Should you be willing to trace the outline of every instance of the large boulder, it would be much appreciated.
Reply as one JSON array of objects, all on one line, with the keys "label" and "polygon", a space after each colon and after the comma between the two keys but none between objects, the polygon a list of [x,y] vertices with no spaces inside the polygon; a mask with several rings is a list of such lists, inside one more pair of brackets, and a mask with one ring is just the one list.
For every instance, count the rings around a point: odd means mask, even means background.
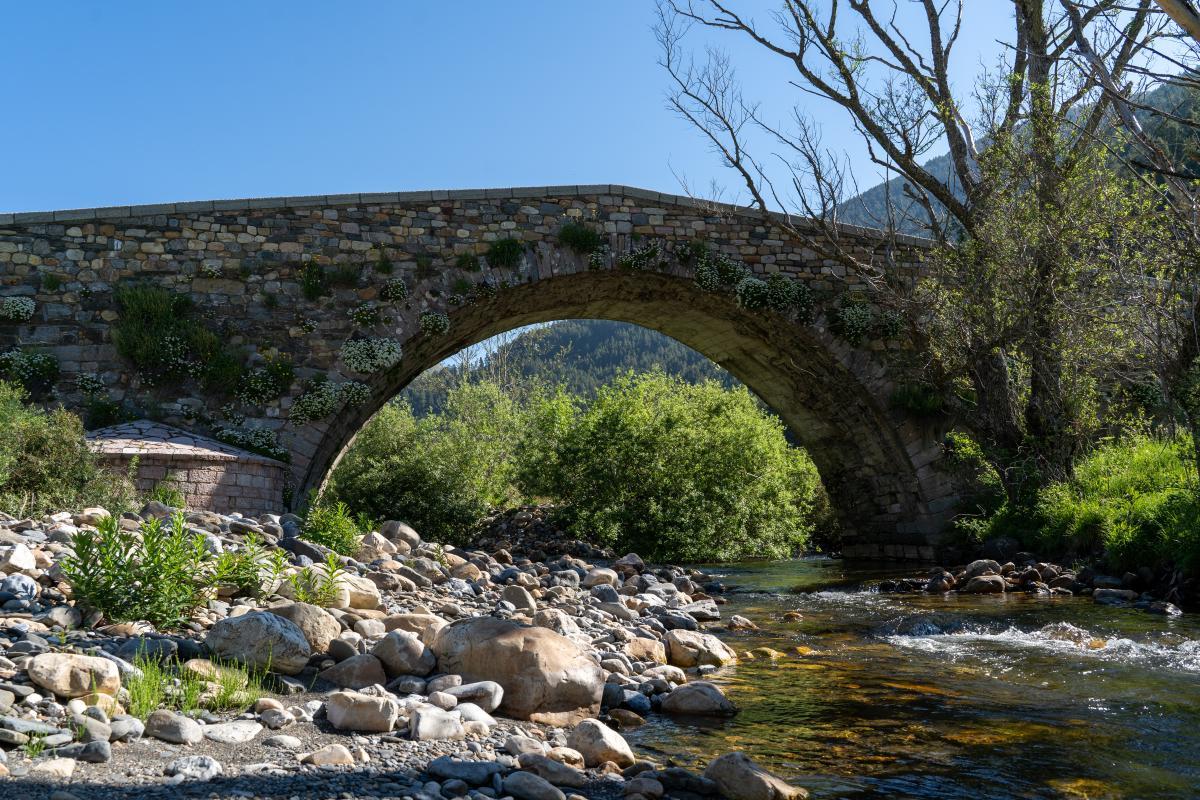
[{"label": "large boulder", "polygon": [[608,761],[614,762],[622,768],[630,766],[634,763],[635,759],[631,749],[623,737],[613,729],[595,719],[585,719],[573,728],[567,738],[567,746],[581,753],[587,767],[594,767]]},{"label": "large boulder", "polygon": [[702,775],[715,783],[723,796],[732,800],[801,800],[808,797],[808,792],[801,788],[792,786],[755,763],[743,752],[733,752],[721,756],[711,761]]},{"label": "large boulder", "polygon": [[416,549],[421,543],[421,539],[417,532],[409,525],[401,521],[392,520],[384,522],[380,529],[380,534],[395,543],[404,543],[409,549]]},{"label": "large boulder", "polygon": [[675,629],[668,632],[665,639],[667,660],[669,664],[683,668],[687,668],[704,665],[710,665],[719,667],[736,661],[736,654],[718,638],[714,635],[680,629]]},{"label": "large boulder", "polygon": [[355,690],[378,684],[382,685],[388,681],[384,668],[379,659],[370,654],[356,654],[319,673],[319,677],[337,686]]},{"label": "large boulder", "polygon": [[325,708],[328,721],[338,730],[384,733],[391,731],[400,713],[399,703],[391,696],[381,697],[350,691],[338,691],[327,695]]},{"label": "large boulder", "polygon": [[42,653],[31,658],[26,667],[29,678],[35,684],[59,697],[74,698],[97,692],[114,696],[120,688],[120,677],[117,663],[104,658],[67,653]]},{"label": "large boulder", "polygon": [[342,628],[337,618],[319,606],[300,602],[292,602],[268,608],[267,611],[295,623],[299,627],[314,653],[323,653],[328,651],[330,643],[340,635]]},{"label": "large boulder", "polygon": [[372,654],[379,659],[390,676],[411,675],[422,677],[429,675],[436,665],[434,654],[420,639],[416,634],[400,630],[393,630],[383,637],[373,648]]},{"label": "large boulder", "polygon": [[205,643],[211,652],[218,657],[239,662],[253,669],[268,669],[286,675],[295,675],[303,670],[312,654],[311,648],[302,630],[292,621],[272,613],[258,611],[220,620],[208,632]]},{"label": "large boulder", "polygon": [[427,644],[431,644],[437,633],[448,624],[446,620],[434,614],[420,613],[401,613],[384,617],[383,621],[388,631],[397,630],[406,631],[417,634],[420,639]]},{"label": "large boulder", "polygon": [[707,681],[696,681],[679,687],[667,694],[662,703],[662,710],[668,713],[690,715],[715,716],[726,716],[736,714],[737,710],[733,703],[725,695],[719,687]]},{"label": "large boulder", "polygon": [[495,681],[504,689],[500,711],[503,715],[554,725],[564,725],[598,713],[605,677],[604,671],[574,642],[551,630],[493,617],[477,617],[457,621],[440,630],[431,645],[441,672],[461,675],[466,682]]},{"label": "large boulder", "polygon": [[1004,593],[1006,590],[1006,583],[1003,577],[999,575],[979,575],[970,579],[965,586],[958,590],[962,593],[978,594],[999,593]]}]

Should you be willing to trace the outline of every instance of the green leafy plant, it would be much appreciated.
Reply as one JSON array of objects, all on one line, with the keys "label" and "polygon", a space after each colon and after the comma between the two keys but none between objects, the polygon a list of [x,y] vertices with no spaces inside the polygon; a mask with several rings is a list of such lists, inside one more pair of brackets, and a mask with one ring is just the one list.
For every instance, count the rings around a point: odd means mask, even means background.
[{"label": "green leafy plant", "polygon": [[304,531],[304,538],[328,548],[343,555],[352,556],[357,552],[363,535],[349,507],[343,502],[324,502],[318,501],[311,504],[305,516]]},{"label": "green leafy plant", "polygon": [[155,501],[174,508],[184,508],[186,504],[186,498],[178,481],[170,476],[157,482],[146,497],[147,501]]},{"label": "green leafy plant", "polygon": [[494,268],[511,269],[516,267],[520,262],[523,252],[523,246],[519,240],[512,238],[506,238],[495,241],[489,246],[486,256],[489,265]]},{"label": "green leafy plant", "polygon": [[22,752],[30,759],[36,759],[46,750],[45,738],[49,735],[35,732],[28,734],[28,739],[21,747]]},{"label": "green leafy plant", "polygon": [[866,302],[856,298],[845,298],[836,312],[833,322],[834,331],[849,344],[857,346],[863,342],[871,331],[875,318],[871,308]]},{"label": "green leafy plant", "polygon": [[146,520],[137,535],[123,529],[117,517],[109,516],[100,520],[96,531],[81,530],[72,537],[73,552],[60,563],[77,604],[99,611],[108,619],[115,621],[147,620],[158,626],[173,626],[183,621],[204,602],[206,566],[211,559],[202,534],[189,532],[182,513],[176,513],[165,527],[159,519]]},{"label": "green leafy plant", "polygon": [[39,273],[40,287],[42,291],[50,293],[56,292],[61,288],[62,282],[61,278],[56,274],[47,272]]},{"label": "green leafy plant", "polygon": [[644,271],[656,268],[660,262],[661,252],[657,243],[650,242],[625,253],[617,259],[617,267],[624,270]]},{"label": "green leafy plant", "polygon": [[476,272],[481,270],[481,265],[479,257],[473,253],[462,253],[456,259],[456,264],[457,268],[467,271]]},{"label": "green leafy plant", "polygon": [[113,329],[114,340],[119,354],[131,361],[149,384],[175,382],[190,378],[201,380],[207,388],[221,392],[237,385],[242,368],[239,358],[228,349],[222,337],[190,317],[191,300],[185,295],[176,295],[159,287],[134,284],[118,289],[115,296],[121,314]]},{"label": "green leafy plant", "polygon": [[136,490],[127,476],[103,468],[96,456],[88,447],[80,417],[60,408],[49,411],[25,404],[28,395],[21,386],[0,381],[0,510],[18,517],[35,516],[94,505],[102,506],[117,513],[131,509],[136,501]]},{"label": "green leafy plant", "polygon": [[589,226],[579,222],[568,222],[561,227],[558,233],[558,238],[561,243],[580,255],[587,255],[599,249],[603,243],[603,237],[595,230]]},{"label": "green leafy plant", "polygon": [[16,348],[0,354],[0,378],[20,385],[33,397],[44,397],[50,390],[59,377],[59,364],[57,358],[52,354]]},{"label": "green leafy plant", "polygon": [[769,283],[760,279],[748,276],[742,279],[735,288],[735,292],[739,305],[747,309],[754,310],[767,308],[771,298]]},{"label": "green leafy plant", "polygon": [[302,294],[307,300],[314,301],[325,295],[328,289],[328,280],[324,268],[317,262],[311,260],[304,263],[300,271]]},{"label": "green leafy plant", "polygon": [[336,600],[340,592],[340,585],[345,572],[334,553],[328,553],[324,564],[320,568],[304,567],[286,577],[292,596],[297,601],[325,607],[331,606]]},{"label": "green leafy plant", "polygon": [[291,458],[290,451],[278,441],[278,435],[275,431],[260,427],[246,427],[226,426],[217,429],[214,433],[214,438],[225,443],[254,453],[285,462],[290,462]]},{"label": "green leafy plant", "polygon": [[445,335],[450,330],[450,321],[447,315],[439,312],[427,311],[421,313],[419,317],[419,325],[422,333],[427,336],[433,337]]},{"label": "green leafy plant", "polygon": [[432,276],[433,272],[433,258],[428,254],[417,254],[414,259],[416,266],[415,273],[418,279],[426,279]]},{"label": "green leafy plant", "polygon": [[380,290],[380,295],[381,299],[391,302],[402,301],[408,298],[409,292],[407,285],[402,279],[394,279],[384,284]]},{"label": "green leafy plant", "polygon": [[919,416],[934,416],[941,413],[944,409],[945,404],[942,395],[930,384],[922,382],[903,383],[894,390],[890,399],[893,406],[910,412]]},{"label": "green leafy plant", "polygon": [[27,297],[9,296],[0,299],[0,321],[19,322],[27,322],[32,318],[36,308],[36,302],[31,298]]},{"label": "green leafy plant", "polygon": [[394,267],[385,250],[382,246],[379,251],[377,259],[374,266],[376,272],[383,275],[390,275],[393,271]]},{"label": "green leafy plant", "polygon": [[370,302],[364,302],[350,310],[349,315],[356,325],[367,328],[373,327],[379,324],[380,320],[380,310]]},{"label": "green leafy plant", "polygon": [[294,368],[290,357],[285,355],[267,357],[263,367],[245,373],[240,380],[236,393],[238,399],[250,405],[261,405],[280,397],[288,391],[294,379]]}]

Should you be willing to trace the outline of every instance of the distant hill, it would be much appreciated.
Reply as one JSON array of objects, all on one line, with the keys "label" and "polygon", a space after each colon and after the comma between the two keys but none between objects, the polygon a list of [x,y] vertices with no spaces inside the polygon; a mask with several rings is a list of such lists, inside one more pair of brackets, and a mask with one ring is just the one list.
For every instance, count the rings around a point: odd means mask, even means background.
[{"label": "distant hill", "polygon": [[626,371],[645,372],[656,368],[690,382],[712,379],[731,387],[738,383],[729,373],[699,353],[661,333],[633,324],[604,320],[567,320],[521,331],[510,339],[488,347],[468,365],[460,364],[443,365],[419,376],[402,394],[418,416],[441,410],[447,387],[461,380],[465,369],[475,378],[489,377],[505,382],[519,379],[536,381],[553,386],[560,385],[579,395],[590,396],[601,386]]},{"label": "distant hill", "polygon": [[[839,221],[871,228],[889,228],[889,200],[900,232],[915,235],[929,235],[920,223],[907,218],[923,219],[923,210],[903,192],[906,179],[898,177],[877,185],[842,203],[838,208]],[[1145,129],[1193,174],[1200,168],[1200,138],[1196,129],[1145,109],[1136,109],[1135,114]],[[1195,90],[1173,85],[1161,85],[1140,98],[1141,104],[1183,119],[1200,120],[1200,96]],[[925,161],[924,168],[943,181],[951,179],[953,168],[948,153]],[[940,213],[942,206],[934,200],[934,210]],[[955,193],[959,193],[955,179]]]}]

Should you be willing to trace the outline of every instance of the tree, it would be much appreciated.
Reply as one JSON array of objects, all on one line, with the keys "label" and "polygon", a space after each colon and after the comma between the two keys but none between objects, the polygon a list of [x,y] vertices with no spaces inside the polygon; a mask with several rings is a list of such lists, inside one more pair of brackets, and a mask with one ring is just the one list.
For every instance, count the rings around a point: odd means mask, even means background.
[{"label": "tree", "polygon": [[[1120,257],[1102,237],[1070,250],[1061,235],[1080,206],[1079,186],[1121,180],[1102,159],[1115,108],[1095,64],[1116,84],[1141,71],[1168,23],[1147,0],[1099,0],[1082,9],[1048,0],[1011,0],[1012,21],[998,65],[979,75],[972,92],[955,92],[948,67],[966,14],[963,0],[909,0],[921,25],[901,25],[897,3],[785,0],[765,25],[736,11],[732,0],[662,0],[657,31],[673,109],[704,135],[740,179],[758,210],[785,209],[787,233],[826,258],[835,259],[874,288],[880,302],[904,308],[917,337],[940,349],[947,366],[929,364],[930,381],[946,386],[961,378],[963,422],[980,438],[1012,501],[1028,498],[1041,482],[1067,477],[1089,431],[1087,421],[1099,378],[1090,367],[1119,358],[1080,359],[1079,342],[1103,339],[1113,320],[1102,312],[1125,301],[1123,281],[1079,280],[1107,268]],[[922,292],[891,279],[887,244],[865,257],[843,246],[837,223],[854,171],[821,144],[817,126],[799,102],[791,110],[788,125],[775,123],[761,105],[744,97],[728,55],[712,47],[701,62],[685,54],[683,43],[695,27],[743,37],[774,58],[802,97],[828,102],[845,114],[864,141],[872,163],[904,180],[905,203],[889,205],[879,225],[893,234],[905,222],[918,225],[940,247],[931,278],[941,289]],[[949,174],[936,174],[922,164],[933,147],[949,149]],[[1094,59],[1077,60],[1073,50],[1087,36]],[[1023,222],[1012,231],[1004,217],[1019,208]],[[1115,220],[1128,231],[1134,219]]]}]

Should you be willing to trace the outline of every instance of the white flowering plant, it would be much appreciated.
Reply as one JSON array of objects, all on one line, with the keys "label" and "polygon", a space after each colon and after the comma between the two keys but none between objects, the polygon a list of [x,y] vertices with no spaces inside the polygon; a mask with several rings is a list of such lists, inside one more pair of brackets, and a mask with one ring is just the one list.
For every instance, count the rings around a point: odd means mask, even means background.
[{"label": "white flowering plant", "polygon": [[259,427],[242,428],[238,427],[223,427],[216,431],[215,438],[225,443],[284,462],[289,462],[291,457],[289,451],[279,443],[277,433],[271,430]]},{"label": "white flowering plant", "polygon": [[350,339],[344,343],[340,352],[341,360],[354,372],[367,374],[381,371],[396,365],[401,359],[402,351],[400,342],[389,338]]},{"label": "white flowering plant", "polygon": [[365,384],[355,381],[336,383],[326,379],[311,383],[305,392],[294,400],[289,413],[289,420],[301,424],[322,419],[332,414],[339,404],[360,405],[368,401],[370,397],[370,388]]},{"label": "white flowering plant", "polygon": [[440,336],[446,334],[450,328],[450,321],[447,315],[439,312],[427,311],[420,314],[419,323],[422,333],[428,336]]},{"label": "white flowering plant", "polygon": [[36,303],[32,298],[24,297],[5,297],[0,300],[0,319],[15,322],[24,322],[31,319],[36,308]]}]

